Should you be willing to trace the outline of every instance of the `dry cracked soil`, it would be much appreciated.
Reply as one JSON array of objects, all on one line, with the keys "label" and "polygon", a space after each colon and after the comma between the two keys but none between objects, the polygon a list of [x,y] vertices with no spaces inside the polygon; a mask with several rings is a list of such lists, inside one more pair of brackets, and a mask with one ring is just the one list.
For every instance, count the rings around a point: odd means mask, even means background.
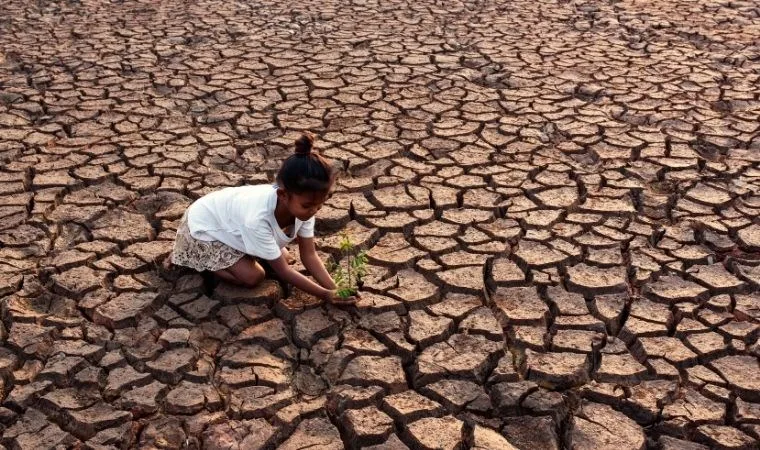
[{"label": "dry cracked soil", "polygon": [[[78,448],[337,449],[757,449],[760,436],[760,219],[760,8],[755,1],[630,0],[400,1],[198,1],[6,0],[0,4],[0,399],[0,445],[10,449]],[[269,182],[302,131],[316,133],[318,149],[345,168],[336,191],[318,217],[318,247],[325,260],[338,258],[340,230],[368,251],[370,268],[358,306],[339,310],[270,281],[251,291],[222,284],[210,289],[199,274],[162,267],[183,211],[196,198],[225,186]]]}]

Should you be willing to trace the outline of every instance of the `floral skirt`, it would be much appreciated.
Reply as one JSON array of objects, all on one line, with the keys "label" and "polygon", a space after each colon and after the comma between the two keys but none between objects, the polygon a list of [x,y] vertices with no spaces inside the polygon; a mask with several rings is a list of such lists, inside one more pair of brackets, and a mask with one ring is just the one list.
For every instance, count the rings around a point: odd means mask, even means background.
[{"label": "floral skirt", "polygon": [[173,249],[172,258],[172,263],[194,269],[200,272],[205,271],[215,271],[224,269],[229,267],[245,256],[245,253],[237,250],[219,241],[204,241],[196,239],[191,235],[187,222],[187,213],[185,213],[178,228]]}]

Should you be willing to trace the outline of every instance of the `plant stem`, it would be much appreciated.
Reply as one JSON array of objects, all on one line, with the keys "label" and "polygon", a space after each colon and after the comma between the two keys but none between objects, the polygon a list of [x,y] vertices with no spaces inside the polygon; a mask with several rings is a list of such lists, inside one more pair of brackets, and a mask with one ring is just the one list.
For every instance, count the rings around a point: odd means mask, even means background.
[{"label": "plant stem", "polygon": [[346,256],[346,257],[348,273],[348,287],[349,289],[353,287],[352,281],[351,264],[351,256],[348,250]]}]

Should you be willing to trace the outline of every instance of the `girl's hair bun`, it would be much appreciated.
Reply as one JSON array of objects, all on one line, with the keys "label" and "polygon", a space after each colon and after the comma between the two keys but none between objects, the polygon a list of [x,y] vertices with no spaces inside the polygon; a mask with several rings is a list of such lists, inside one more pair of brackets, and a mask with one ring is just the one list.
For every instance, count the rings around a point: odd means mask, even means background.
[{"label": "girl's hair bun", "polygon": [[295,153],[298,155],[307,155],[311,154],[314,139],[311,134],[305,134],[296,140],[295,145]]},{"label": "girl's hair bun", "polygon": [[295,141],[295,153],[285,159],[276,177],[277,184],[290,192],[299,193],[327,193],[334,182],[336,172],[331,162],[320,155],[318,151],[313,150],[314,137],[309,133],[305,133]]}]

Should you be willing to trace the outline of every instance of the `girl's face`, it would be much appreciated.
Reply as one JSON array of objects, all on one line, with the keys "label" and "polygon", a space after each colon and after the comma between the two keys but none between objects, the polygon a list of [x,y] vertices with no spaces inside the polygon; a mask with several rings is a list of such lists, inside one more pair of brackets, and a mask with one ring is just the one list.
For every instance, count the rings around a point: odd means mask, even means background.
[{"label": "girl's face", "polygon": [[330,192],[322,193],[307,193],[299,194],[287,192],[284,192],[283,199],[286,207],[290,214],[302,221],[306,221],[317,213],[321,208],[329,197]]}]

